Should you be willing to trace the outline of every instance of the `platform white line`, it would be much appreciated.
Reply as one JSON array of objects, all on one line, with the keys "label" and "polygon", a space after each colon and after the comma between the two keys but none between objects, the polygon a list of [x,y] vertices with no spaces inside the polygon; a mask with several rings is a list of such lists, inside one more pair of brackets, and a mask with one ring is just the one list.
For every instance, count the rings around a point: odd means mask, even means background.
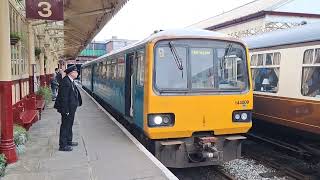
[{"label": "platform white line", "polygon": [[168,179],[173,180],[180,180],[166,167],[155,157],[130,133],[125,127],[121,124],[107,111],[89,94],[82,88],[80,84],[79,85],[80,89],[88,96],[89,96],[94,103],[113,121],[126,135],[128,137],[129,137],[132,142],[149,158],[161,171],[165,174]]}]

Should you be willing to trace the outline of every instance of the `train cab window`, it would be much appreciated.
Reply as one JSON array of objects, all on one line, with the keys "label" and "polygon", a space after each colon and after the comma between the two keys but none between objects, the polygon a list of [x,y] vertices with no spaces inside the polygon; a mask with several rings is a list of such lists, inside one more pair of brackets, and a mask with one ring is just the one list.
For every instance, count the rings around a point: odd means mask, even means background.
[{"label": "train cab window", "polygon": [[304,96],[315,97],[320,98],[320,49],[309,49],[304,52],[302,71],[302,73],[301,94]]},{"label": "train cab window", "polygon": [[191,62],[191,77],[192,87],[195,88],[209,88],[214,87],[214,76],[215,78],[213,71],[214,64],[213,57],[213,49],[211,48],[191,48],[190,58]]},{"label": "train cab window", "polygon": [[248,90],[248,77],[246,53],[245,49],[241,44],[230,42],[211,40],[194,40],[187,39],[185,40],[181,40],[163,41],[157,44],[155,50],[155,85],[156,89],[165,92],[170,92],[174,91],[184,93],[197,93],[202,91],[215,93],[218,92],[240,92]]},{"label": "train cab window", "polygon": [[263,54],[253,55],[258,57],[256,61],[254,60],[251,64],[251,69],[253,81],[253,85],[254,91],[266,92],[271,93],[276,93],[278,90],[278,85],[280,70],[280,65],[281,55],[278,51],[273,53],[267,53]]},{"label": "train cab window", "polygon": [[145,60],[143,52],[139,52],[137,56],[137,77],[136,84],[142,86],[143,86],[144,82],[144,64]]},{"label": "train cab window", "polygon": [[[155,54],[155,60],[156,58],[155,65],[155,79],[157,88],[162,89],[187,89],[187,48],[176,45],[175,45],[171,48],[168,46],[161,46],[156,49]],[[173,51],[170,50],[172,49]],[[177,52],[175,53],[172,52]]]}]

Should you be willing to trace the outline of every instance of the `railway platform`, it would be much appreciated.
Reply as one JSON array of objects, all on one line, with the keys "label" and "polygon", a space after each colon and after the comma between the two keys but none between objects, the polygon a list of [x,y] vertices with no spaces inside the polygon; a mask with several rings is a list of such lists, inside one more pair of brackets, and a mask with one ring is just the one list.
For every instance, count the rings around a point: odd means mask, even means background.
[{"label": "railway platform", "polygon": [[110,115],[98,105],[82,90],[83,104],[77,111],[73,129],[74,137],[74,141],[78,141],[79,145],[73,148],[73,152],[64,152],[58,151],[58,145],[60,122],[60,115],[53,107],[51,103],[42,114],[42,119],[32,126],[29,131],[30,139],[26,146],[26,152],[20,156],[17,163],[11,164],[7,167],[5,177],[1,178],[3,180],[98,180],[122,180],[137,179],[151,180],[178,179],[153,156],[130,134]]}]

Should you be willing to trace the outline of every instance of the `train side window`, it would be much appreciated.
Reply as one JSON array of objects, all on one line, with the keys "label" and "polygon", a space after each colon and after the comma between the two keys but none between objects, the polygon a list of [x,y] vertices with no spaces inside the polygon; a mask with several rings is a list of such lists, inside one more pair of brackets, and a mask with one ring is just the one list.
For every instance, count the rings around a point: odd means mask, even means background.
[{"label": "train side window", "polygon": [[266,56],[266,60],[265,65],[272,65],[273,63],[272,64],[273,57],[273,53],[267,53]]},{"label": "train side window", "polygon": [[315,64],[316,64],[320,63],[320,49],[316,49],[315,52]]},{"label": "train side window", "polygon": [[117,67],[117,59],[113,59],[115,60],[112,60],[112,66],[114,69],[112,76],[112,79],[116,80],[117,78],[117,70],[118,72]]},{"label": "train side window", "polygon": [[108,60],[107,63],[107,78],[110,79],[111,77],[111,61]]},{"label": "train side window", "polygon": [[144,85],[144,61],[145,63],[144,59],[144,55],[143,52],[139,52],[141,53],[138,53],[137,60],[137,79],[136,84],[142,86]]},{"label": "train side window", "polygon": [[124,56],[120,56],[118,59],[118,78],[122,80],[123,78],[124,80],[125,74],[125,65]]},{"label": "train side window", "polygon": [[102,68],[102,78],[105,79],[106,79],[106,63],[104,60]]},{"label": "train side window", "polygon": [[278,51],[274,53],[258,54],[258,61],[256,64],[256,66],[252,66],[251,69],[253,81],[253,85],[254,91],[267,92],[272,93],[276,93],[278,90],[278,84],[280,71],[280,67],[281,55]]},{"label": "train side window", "polygon": [[274,53],[273,58],[273,65],[280,65],[281,55],[279,52],[275,52],[277,53]]},{"label": "train side window", "polygon": [[[113,79],[114,79],[115,67],[115,66],[113,62],[111,62],[110,67],[110,77],[108,78]],[[112,61],[113,61],[113,60],[112,59]]]},{"label": "train side window", "polygon": [[308,49],[310,50],[306,50],[304,53],[303,64],[313,64],[313,56],[314,50],[312,49]]},{"label": "train side window", "polygon": [[258,59],[257,55],[252,55],[251,57],[251,61],[250,65],[253,66],[257,66],[258,64]]},{"label": "train side window", "polygon": [[109,66],[107,61],[104,66],[106,70],[105,74],[107,75],[105,75],[106,77],[104,78],[108,79],[109,75]]},{"label": "train side window", "polygon": [[103,64],[101,61],[99,64],[99,70],[98,68],[100,78],[102,78],[103,74]]},{"label": "train side window", "polygon": [[264,62],[264,54],[258,54],[258,59],[257,66],[263,66],[264,65],[263,60]]},{"label": "train side window", "polygon": [[301,94],[304,96],[315,97],[320,98],[320,49],[309,49],[304,52],[302,71],[302,73]]}]

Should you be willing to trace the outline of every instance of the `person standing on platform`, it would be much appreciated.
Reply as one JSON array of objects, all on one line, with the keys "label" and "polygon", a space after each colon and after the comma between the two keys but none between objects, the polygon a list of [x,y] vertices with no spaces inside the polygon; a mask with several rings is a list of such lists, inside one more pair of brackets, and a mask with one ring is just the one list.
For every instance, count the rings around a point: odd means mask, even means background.
[{"label": "person standing on platform", "polygon": [[52,101],[55,101],[57,96],[58,87],[59,85],[58,78],[61,77],[60,73],[58,72],[58,68],[55,68],[55,72],[53,74],[51,81],[52,98]]},{"label": "person standing on platform", "polygon": [[61,69],[56,68],[56,79],[59,84],[60,84],[63,78],[63,74],[62,76],[63,72]]},{"label": "person standing on platform", "polygon": [[77,107],[82,105],[82,99],[79,91],[74,82],[74,79],[77,78],[78,74],[76,66],[71,66],[65,70],[66,76],[63,78],[61,83],[59,87],[59,92],[54,106],[61,115],[62,122],[61,123],[60,129],[59,146],[59,151],[72,151],[72,146],[77,146],[78,144],[77,142],[73,142],[72,139],[73,137],[72,128],[74,121],[75,114]]}]

